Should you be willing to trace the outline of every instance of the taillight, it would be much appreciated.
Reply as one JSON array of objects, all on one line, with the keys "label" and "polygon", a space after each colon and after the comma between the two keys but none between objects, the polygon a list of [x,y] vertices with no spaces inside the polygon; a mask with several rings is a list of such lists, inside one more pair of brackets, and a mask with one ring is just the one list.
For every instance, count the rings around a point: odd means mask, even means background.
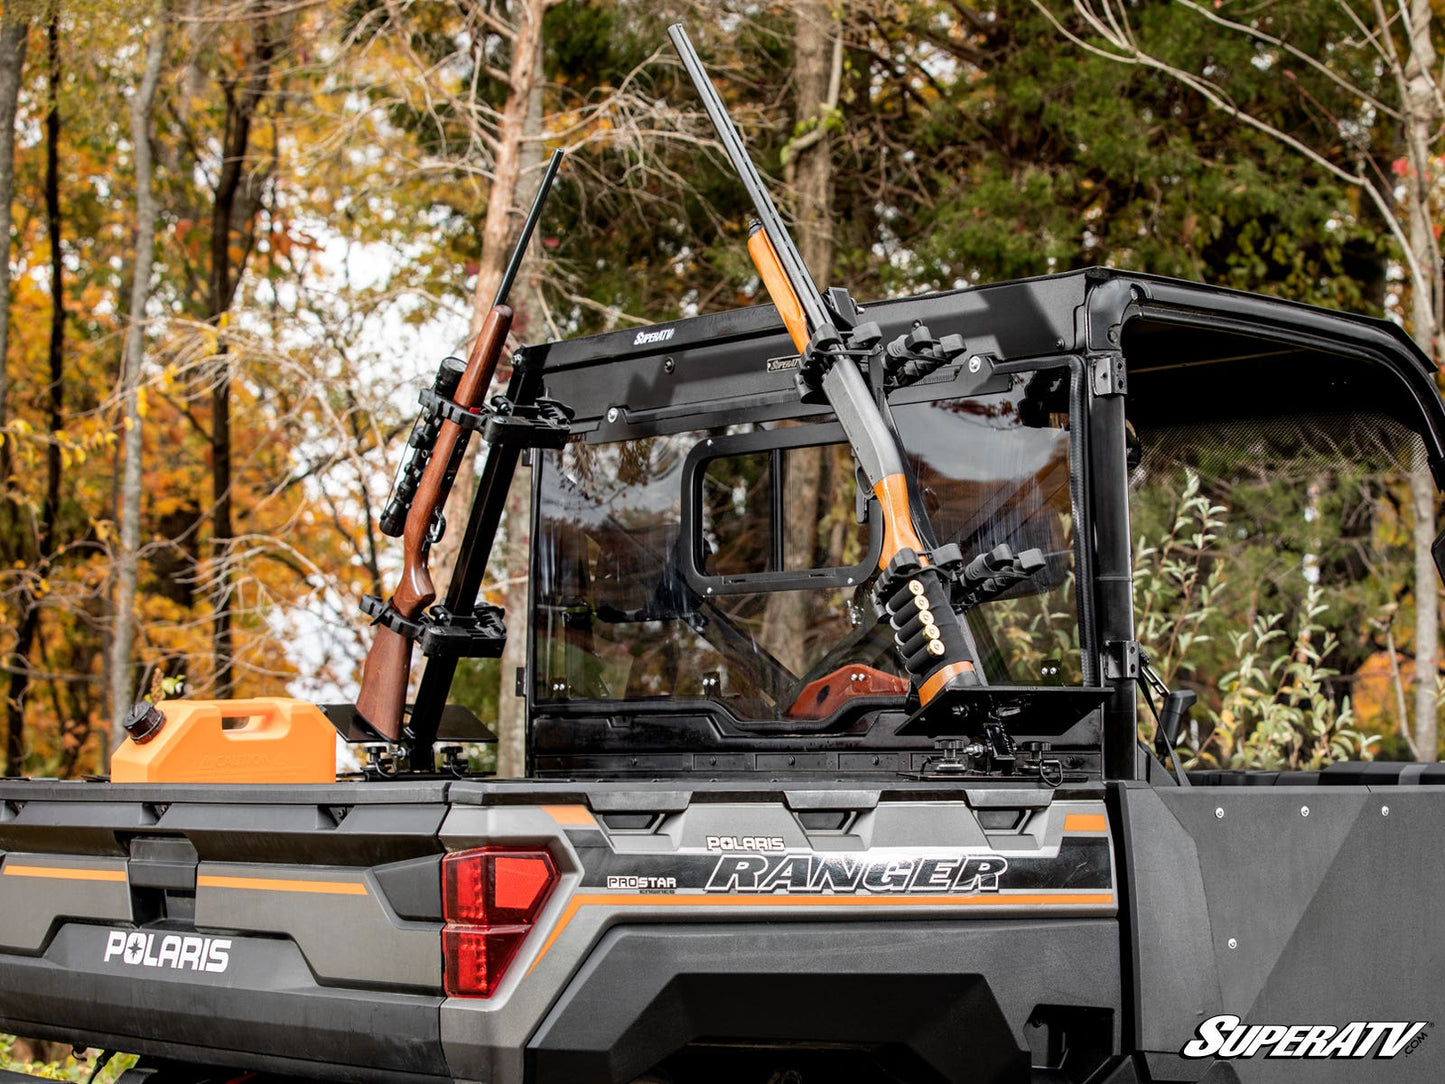
[{"label": "taillight", "polygon": [[491,997],[559,879],[553,859],[547,850],[489,847],[448,854],[442,862],[443,913],[447,923],[442,934],[445,991],[452,996]]}]

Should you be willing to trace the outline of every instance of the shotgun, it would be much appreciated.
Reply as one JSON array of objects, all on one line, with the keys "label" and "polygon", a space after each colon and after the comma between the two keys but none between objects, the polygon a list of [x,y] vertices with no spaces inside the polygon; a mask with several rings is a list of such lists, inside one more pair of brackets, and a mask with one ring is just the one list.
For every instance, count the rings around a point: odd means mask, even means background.
[{"label": "shotgun", "polygon": [[[681,23],[667,31],[734,169],[758,212],[747,243],[750,254],[800,356],[796,378],[802,400],[831,405],[850,443],[882,516],[884,540],[872,597],[893,628],[895,647],[912,681],[923,714],[948,706],[954,691],[981,683],[976,645],[960,610],[996,595],[1044,566],[1043,555],[1035,549],[1016,556],[1004,546],[967,562],[956,543],[939,546],[919,496],[917,483],[887,408],[886,391],[913,383],[962,355],[967,347],[960,335],[935,338],[921,325],[885,345],[877,323],[858,323],[859,312],[844,290],[830,290],[827,301],[819,292]],[[859,365],[878,372],[882,386],[871,390]]]},{"label": "shotgun", "polygon": [[383,737],[394,742],[402,739],[413,644],[425,626],[425,610],[437,597],[428,566],[430,548],[445,532],[444,506],[468,444],[472,428],[481,428],[483,403],[510,330],[514,312],[505,304],[564,153],[557,150],[552,156],[503,275],[495,299],[463,367],[454,357],[443,361],[433,386],[421,395],[424,411],[414,426],[390,499],[382,515],[383,532],[403,537],[404,562],[400,582],[384,607],[373,599],[367,609],[375,614],[375,638],[365,661],[356,707],[358,714]]}]

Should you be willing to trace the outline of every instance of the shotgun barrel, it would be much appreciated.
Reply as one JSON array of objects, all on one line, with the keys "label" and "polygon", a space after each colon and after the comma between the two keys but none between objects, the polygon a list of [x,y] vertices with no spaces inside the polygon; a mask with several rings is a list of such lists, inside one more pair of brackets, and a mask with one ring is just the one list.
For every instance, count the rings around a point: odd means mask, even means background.
[{"label": "shotgun barrel", "polygon": [[[799,388],[805,398],[819,391],[837,416],[881,512],[884,539],[874,591],[875,602],[890,621],[901,660],[912,679],[924,710],[949,689],[979,683],[981,676],[973,661],[978,656],[969,630],[951,602],[955,572],[963,559],[956,546],[938,547],[900,439],[884,407],[875,398],[855,359],[881,353],[881,331],[876,324],[852,326],[852,311],[841,329],[810,274],[682,24],[669,26],[668,34],[705,108],[729,161],[753,201],[759,224],[751,233],[747,247],[800,355]],[[915,617],[921,610],[903,600],[921,596],[934,620],[922,626]]]}]

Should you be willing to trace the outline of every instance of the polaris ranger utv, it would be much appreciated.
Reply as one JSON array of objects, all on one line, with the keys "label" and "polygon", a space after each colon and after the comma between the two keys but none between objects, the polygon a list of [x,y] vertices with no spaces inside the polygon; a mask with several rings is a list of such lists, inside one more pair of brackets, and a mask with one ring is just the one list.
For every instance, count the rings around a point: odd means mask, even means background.
[{"label": "polaris ranger utv", "polygon": [[[1445,1007],[1445,935],[1431,905],[1445,896],[1445,865],[1428,857],[1445,828],[1445,768],[1342,763],[1320,771],[1182,773],[1141,742],[1137,708],[1151,650],[1135,636],[1131,513],[1191,474],[1259,496],[1252,480],[1298,466],[1326,488],[1362,465],[1398,476],[1422,460],[1445,485],[1445,412],[1427,360],[1393,324],[1150,276],[1095,269],[864,306],[836,293],[523,349],[505,398],[468,423],[448,393],[431,397],[436,416],[487,435],[486,461],[449,595],[419,618],[373,612],[428,660],[404,725],[382,742],[349,705],[328,709],[342,732],[374,743],[367,771],[333,783],[214,783],[236,764],[221,755],[190,782],[0,782],[0,1029],[142,1056],[126,1081],[336,1080],[389,1082],[878,1081],[910,1082],[1437,1081],[1445,1056],[1434,1029]],[[525,455],[534,491],[529,611],[507,615],[510,636],[526,636],[527,777],[476,778],[434,742],[476,735],[444,708],[457,657],[497,651],[502,622],[475,597],[510,478]],[[1188,695],[1174,689],[1158,722],[1164,759],[1185,731]],[[1282,549],[1280,576],[1307,572]]]}]

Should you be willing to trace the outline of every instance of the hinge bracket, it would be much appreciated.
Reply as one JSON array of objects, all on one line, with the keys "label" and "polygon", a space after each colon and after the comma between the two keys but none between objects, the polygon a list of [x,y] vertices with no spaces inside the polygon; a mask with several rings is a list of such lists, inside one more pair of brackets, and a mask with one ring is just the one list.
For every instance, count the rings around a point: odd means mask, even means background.
[{"label": "hinge bracket", "polygon": [[1105,645],[1104,658],[1106,679],[1113,681],[1138,681],[1141,671],[1141,651],[1138,641],[1110,641]]},{"label": "hinge bracket", "polygon": [[1092,382],[1092,390],[1095,397],[1105,397],[1123,395],[1127,393],[1127,371],[1122,353],[1114,351],[1091,355],[1090,359]]}]

